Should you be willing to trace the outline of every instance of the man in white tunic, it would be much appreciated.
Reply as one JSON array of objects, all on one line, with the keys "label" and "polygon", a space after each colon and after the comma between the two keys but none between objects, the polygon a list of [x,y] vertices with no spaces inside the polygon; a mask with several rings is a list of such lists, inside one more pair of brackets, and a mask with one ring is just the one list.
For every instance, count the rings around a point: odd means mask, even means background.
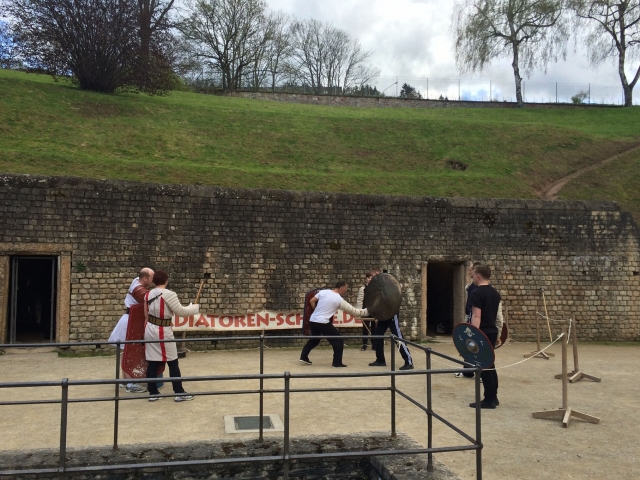
[{"label": "man in white tunic", "polygon": [[[109,338],[109,342],[125,341],[127,332],[130,308],[135,305],[142,303],[145,295],[148,291],[152,283],[154,272],[151,268],[142,268],[139,273],[138,277],[133,280],[129,288],[126,296],[124,302],[127,311],[122,315]],[[136,383],[128,383],[125,390],[129,393],[137,393],[146,392],[147,388]],[[129,378],[126,372],[122,371],[122,378]],[[124,349],[125,345],[121,344],[121,349]]]},{"label": "man in white tunic", "polygon": [[[344,281],[338,281],[333,288],[319,291],[310,301],[311,306],[314,310],[309,320],[310,321],[311,335],[316,336],[339,336],[341,335],[335,326],[331,323],[334,316],[339,309],[358,318],[366,317],[368,313],[367,309],[361,309],[355,308],[342,299],[342,295],[345,295],[348,290],[348,284]],[[343,339],[327,339],[333,348],[333,358],[332,367],[336,368],[347,367],[342,362],[344,343]],[[300,362],[308,365],[312,364],[308,356],[312,349],[320,343],[320,339],[309,339],[302,351],[300,358]]]},{"label": "man in white tunic", "polygon": [[[171,378],[179,378],[181,374],[178,363],[177,347],[175,342],[166,343],[161,340],[173,340],[174,338],[171,322],[173,315],[188,317],[199,313],[199,306],[190,304],[186,307],[181,304],[175,292],[166,288],[168,281],[168,274],[161,270],[154,274],[153,281],[156,287],[145,295],[144,305],[146,322],[144,340],[159,340],[159,343],[145,343],[145,356],[148,363],[147,378],[157,378],[157,372],[159,367],[166,362]],[[193,400],[194,396],[186,393],[183,388],[182,381],[172,381],[176,402]],[[155,382],[150,382],[148,385],[150,396],[148,401],[153,402],[161,399]]]}]

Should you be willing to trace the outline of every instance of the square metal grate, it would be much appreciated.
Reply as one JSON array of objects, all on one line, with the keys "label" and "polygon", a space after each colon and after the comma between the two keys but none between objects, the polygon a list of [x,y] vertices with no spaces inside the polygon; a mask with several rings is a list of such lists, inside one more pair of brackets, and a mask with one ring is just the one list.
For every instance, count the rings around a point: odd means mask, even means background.
[{"label": "square metal grate", "polygon": [[[260,416],[236,416],[234,419],[235,430],[258,430],[260,422]],[[269,417],[265,416],[263,418],[263,429],[273,429],[273,423]]]},{"label": "square metal grate", "polygon": [[[234,415],[232,416],[224,416],[225,426],[225,433],[252,433],[259,432],[260,420],[259,415]],[[274,431],[284,431],[284,426],[278,415],[274,414],[263,414],[263,432]]]}]

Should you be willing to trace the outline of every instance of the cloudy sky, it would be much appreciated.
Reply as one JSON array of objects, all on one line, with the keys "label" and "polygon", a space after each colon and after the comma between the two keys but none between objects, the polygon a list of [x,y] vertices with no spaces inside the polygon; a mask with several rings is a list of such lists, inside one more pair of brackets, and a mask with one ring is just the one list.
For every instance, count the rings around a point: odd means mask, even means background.
[{"label": "cloudy sky", "polygon": [[[513,74],[509,61],[496,62],[484,71],[473,75],[459,75],[455,65],[452,46],[453,38],[450,29],[453,0],[267,0],[272,10],[280,10],[301,18],[313,18],[330,23],[345,30],[360,40],[365,49],[374,51],[372,62],[381,72],[382,78],[376,81],[378,88],[382,89],[393,83],[398,75],[400,85],[405,81],[419,88],[424,94],[426,89],[426,78],[429,77],[429,97],[433,98],[434,92],[444,92],[456,97],[458,91],[457,78],[462,77],[461,87],[462,95],[483,93],[488,96],[490,87],[493,96],[501,94],[508,98],[512,93]],[[555,96],[555,82],[559,83],[559,95],[566,97],[587,89],[590,82],[594,98],[601,97],[620,98],[620,84],[614,63],[605,63],[596,69],[590,66],[581,51],[574,53],[572,40],[566,61],[549,65],[546,73],[538,72],[525,79],[525,93],[536,98]]]}]

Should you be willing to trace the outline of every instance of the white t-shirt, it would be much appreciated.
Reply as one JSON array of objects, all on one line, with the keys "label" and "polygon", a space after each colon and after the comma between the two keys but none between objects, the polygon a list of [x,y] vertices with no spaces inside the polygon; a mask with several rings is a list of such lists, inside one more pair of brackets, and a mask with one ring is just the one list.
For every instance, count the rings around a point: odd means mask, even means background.
[{"label": "white t-shirt", "polygon": [[331,290],[322,290],[315,295],[318,300],[316,307],[310,318],[311,322],[321,323],[325,324],[330,323],[330,320],[340,307],[343,300],[341,296]]}]

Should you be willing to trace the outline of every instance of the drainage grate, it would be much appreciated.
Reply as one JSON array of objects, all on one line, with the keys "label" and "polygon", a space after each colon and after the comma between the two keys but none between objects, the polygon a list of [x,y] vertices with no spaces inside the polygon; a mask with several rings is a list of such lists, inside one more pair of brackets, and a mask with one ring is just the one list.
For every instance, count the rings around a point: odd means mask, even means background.
[{"label": "drainage grate", "polygon": [[[224,416],[226,434],[227,433],[248,433],[259,432],[260,418],[258,415],[250,416],[245,416],[236,415],[232,416]],[[263,414],[263,431],[284,431],[284,426],[278,415],[274,414]]]},{"label": "drainage grate", "polygon": [[[234,417],[234,424],[236,430],[255,430],[259,429],[260,420],[260,416],[246,416],[242,417]],[[270,417],[263,417],[263,429],[274,429],[273,424]]]}]

